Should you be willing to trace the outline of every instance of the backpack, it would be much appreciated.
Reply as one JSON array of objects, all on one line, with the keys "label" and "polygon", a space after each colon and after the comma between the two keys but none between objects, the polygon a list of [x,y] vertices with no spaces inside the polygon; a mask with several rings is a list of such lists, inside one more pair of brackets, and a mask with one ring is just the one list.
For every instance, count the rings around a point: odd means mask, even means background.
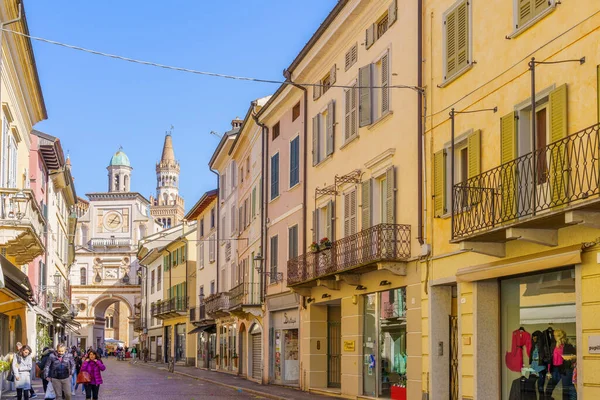
[{"label": "backpack", "polygon": [[68,363],[69,362],[65,363],[65,356],[63,356],[63,360],[61,362],[59,359],[57,368],[54,370],[53,374],[53,378],[60,379],[64,379],[68,378],[70,374],[69,375]]}]

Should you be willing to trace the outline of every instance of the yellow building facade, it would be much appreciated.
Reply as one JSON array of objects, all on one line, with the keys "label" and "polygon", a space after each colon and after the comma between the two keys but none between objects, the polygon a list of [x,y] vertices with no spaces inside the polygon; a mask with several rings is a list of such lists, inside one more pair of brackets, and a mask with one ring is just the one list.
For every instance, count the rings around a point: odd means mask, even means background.
[{"label": "yellow building facade", "polygon": [[430,399],[507,399],[523,387],[542,397],[600,399],[600,324],[595,316],[600,309],[597,207],[599,199],[598,129],[598,67],[600,60],[597,50],[600,21],[595,1],[581,1],[575,5],[551,1],[480,2],[474,1],[434,0],[424,2],[423,49],[423,75],[426,88],[425,159],[427,183],[425,187],[426,242],[431,244],[431,252],[421,263],[423,393]]}]

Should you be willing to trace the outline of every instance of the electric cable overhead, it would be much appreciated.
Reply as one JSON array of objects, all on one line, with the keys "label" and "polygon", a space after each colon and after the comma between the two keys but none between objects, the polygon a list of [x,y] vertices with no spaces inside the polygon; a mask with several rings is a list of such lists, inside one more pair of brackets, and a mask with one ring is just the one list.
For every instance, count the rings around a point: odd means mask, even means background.
[{"label": "electric cable overhead", "polygon": [[[308,87],[316,87],[324,86],[320,83],[297,83],[289,81],[265,79],[233,75],[204,71],[152,62],[104,52],[64,43],[40,37],[30,35],[20,32],[0,27],[0,30],[9,33],[28,38],[34,40],[96,55],[133,63],[155,67],[164,69],[220,78],[261,83],[285,85],[298,85]],[[420,93],[423,89],[413,85],[370,86],[366,87],[345,85],[336,85],[334,84],[327,87],[334,88],[357,89],[363,88],[380,89],[387,89],[391,88],[400,89],[410,89]]]}]

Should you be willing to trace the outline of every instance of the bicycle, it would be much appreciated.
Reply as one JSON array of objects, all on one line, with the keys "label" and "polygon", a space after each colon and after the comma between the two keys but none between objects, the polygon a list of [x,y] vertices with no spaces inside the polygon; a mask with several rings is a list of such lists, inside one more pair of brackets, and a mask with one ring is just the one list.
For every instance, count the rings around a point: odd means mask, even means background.
[{"label": "bicycle", "polygon": [[174,371],[175,361],[173,357],[169,357],[168,366],[168,372],[173,373],[174,373]]}]

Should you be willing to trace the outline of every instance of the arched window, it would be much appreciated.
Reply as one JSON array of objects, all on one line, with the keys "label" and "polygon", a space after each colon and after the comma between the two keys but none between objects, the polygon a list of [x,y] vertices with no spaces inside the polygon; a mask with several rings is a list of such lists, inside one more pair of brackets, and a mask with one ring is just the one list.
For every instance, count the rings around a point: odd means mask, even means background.
[{"label": "arched window", "polygon": [[129,175],[125,175],[124,178],[124,190],[128,192],[130,190],[129,187]]},{"label": "arched window", "polygon": [[116,174],[115,177],[115,185],[114,190],[118,191],[119,189],[120,182],[120,178],[118,174]]},{"label": "arched window", "polygon": [[110,315],[106,317],[106,321],[105,326],[107,329],[112,329],[114,326],[114,317],[111,315]]},{"label": "arched window", "polygon": [[87,285],[87,269],[84,267],[83,266],[80,270],[80,285]]}]

